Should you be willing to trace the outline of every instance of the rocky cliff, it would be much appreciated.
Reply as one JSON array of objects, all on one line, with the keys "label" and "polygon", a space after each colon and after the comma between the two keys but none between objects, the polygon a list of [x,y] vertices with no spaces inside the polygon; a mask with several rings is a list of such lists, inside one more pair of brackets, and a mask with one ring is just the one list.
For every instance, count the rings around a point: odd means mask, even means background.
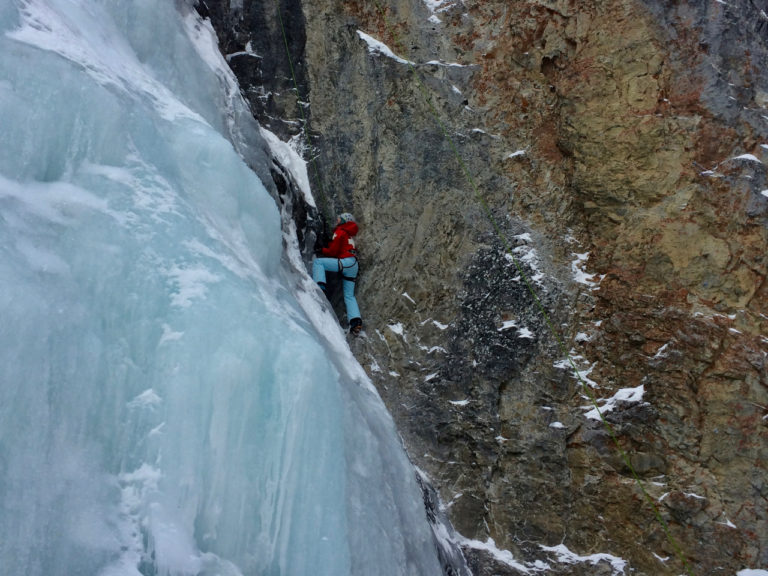
[{"label": "rocky cliff", "polygon": [[277,0],[270,2],[200,0],[199,11],[213,20],[223,48],[259,120],[283,138],[302,137],[317,168],[313,186],[326,214],[351,210],[361,223],[362,275],[357,287],[366,333],[350,343],[396,419],[413,462],[431,479],[457,531],[473,574],[517,574],[544,568],[556,574],[734,574],[742,568],[768,568],[768,313],[765,277],[768,260],[768,3],[764,0],[689,3],[678,0]]}]

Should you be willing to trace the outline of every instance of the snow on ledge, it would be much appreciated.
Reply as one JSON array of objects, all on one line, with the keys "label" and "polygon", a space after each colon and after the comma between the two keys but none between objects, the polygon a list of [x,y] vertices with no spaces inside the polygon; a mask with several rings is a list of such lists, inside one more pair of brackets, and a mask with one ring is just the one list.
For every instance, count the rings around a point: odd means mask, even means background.
[{"label": "snow on ledge", "polygon": [[[461,546],[465,546],[472,549],[485,551],[498,561],[512,568],[527,574],[531,573],[532,569],[515,560],[514,556],[507,550],[502,550],[497,547],[494,540],[490,536],[486,542],[482,542],[478,540],[471,540],[457,534],[457,541]],[[549,567],[542,562],[538,561],[535,564],[535,570],[539,571]]]},{"label": "snow on ledge", "polygon": [[577,283],[585,285],[589,287],[593,290],[596,290],[605,275],[598,275],[594,273],[588,273],[584,271],[584,267],[589,258],[590,254],[588,251],[584,253],[571,253],[575,258],[575,260],[571,262],[571,269],[574,281]]},{"label": "snow on ledge", "polygon": [[433,13],[447,10],[450,6],[454,4],[455,2],[451,0],[423,0],[428,9]]},{"label": "snow on ledge", "polygon": [[[548,572],[553,568],[541,559],[527,565],[516,560],[510,551],[498,548],[494,540],[490,537],[484,542],[477,540],[471,540],[456,533],[456,541],[460,546],[489,553],[495,560],[507,566],[524,574],[531,574]],[[552,547],[539,545],[542,550],[554,553],[557,557],[557,562],[564,564],[589,563],[595,565],[601,562],[607,562],[611,564],[613,576],[626,575],[627,561],[611,554],[603,553],[581,556],[570,551],[564,544]],[[768,572],[762,571],[744,571],[744,575],[740,572],[737,576],[768,576]]]},{"label": "snow on ledge", "polygon": [[[368,46],[368,52],[372,54],[380,54],[390,58],[402,64],[413,66],[419,65],[412,61],[400,57],[395,54],[392,49],[382,42],[365,33],[357,29],[357,34]],[[440,60],[429,60],[425,65],[448,67],[457,67],[459,68],[468,67],[468,65],[455,62],[447,62]]]},{"label": "snow on ledge", "polygon": [[457,401],[449,401],[449,403],[455,406],[463,407],[468,405],[470,401],[467,399],[463,400]]},{"label": "snow on ledge", "polygon": [[242,56],[255,57],[253,58],[263,59],[263,57],[253,51],[251,41],[248,41],[243,51],[239,51],[227,54],[225,59],[230,62],[232,58]]},{"label": "snow on ledge", "polygon": [[755,156],[751,154],[742,154],[731,159],[734,160],[743,160],[755,162],[763,164],[762,163],[762,161]]},{"label": "snow on ledge", "polygon": [[374,54],[380,54],[393,59],[401,64],[414,65],[414,63],[399,57],[384,43],[357,29],[357,34],[363,41],[367,43],[369,53]]},{"label": "snow on ledge", "polygon": [[586,556],[580,556],[572,552],[564,545],[561,544],[554,547],[541,546],[542,550],[555,553],[559,562],[564,563],[571,564],[588,562],[593,565],[597,565],[600,561],[608,561],[611,565],[614,575],[625,574],[625,570],[627,565],[626,561],[618,557],[608,554],[594,554]]},{"label": "snow on ledge", "polygon": [[594,407],[584,415],[590,419],[601,420],[601,414],[614,410],[619,402],[637,403],[642,401],[644,393],[644,384],[637,387],[621,389],[612,397],[608,399],[601,399],[597,401],[605,404],[599,408]]}]

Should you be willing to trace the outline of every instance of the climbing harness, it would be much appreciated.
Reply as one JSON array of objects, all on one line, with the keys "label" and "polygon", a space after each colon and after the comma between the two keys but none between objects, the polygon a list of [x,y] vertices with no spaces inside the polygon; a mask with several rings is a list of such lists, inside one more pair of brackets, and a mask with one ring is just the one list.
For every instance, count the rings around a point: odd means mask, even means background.
[{"label": "climbing harness", "polygon": [[[349,281],[355,283],[360,274],[360,268],[359,263],[357,257],[355,257],[355,261],[352,265],[348,266],[344,266],[340,258],[339,263],[339,271],[343,280]],[[344,272],[345,269],[354,267],[356,264],[358,268],[358,273],[354,276],[347,276]]]}]

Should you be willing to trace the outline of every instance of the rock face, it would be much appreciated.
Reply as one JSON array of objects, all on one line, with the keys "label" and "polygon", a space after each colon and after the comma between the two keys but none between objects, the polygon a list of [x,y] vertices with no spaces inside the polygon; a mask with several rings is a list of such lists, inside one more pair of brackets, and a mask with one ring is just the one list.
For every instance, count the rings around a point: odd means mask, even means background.
[{"label": "rock face", "polygon": [[[768,5],[757,1],[731,3],[672,0],[442,0],[206,2],[199,9],[211,16],[223,46],[260,121],[286,140],[306,129],[318,169],[313,190],[327,212],[352,211],[361,223],[362,275],[357,287],[366,333],[350,343],[397,421],[413,462],[431,478],[456,529],[466,538],[464,553],[474,574],[515,574],[539,561],[561,574],[611,574],[621,569],[620,557],[634,574],[734,574],[738,569],[768,567],[768,298],[765,279],[768,260]],[[515,556],[491,555],[475,543],[489,540]]]}]

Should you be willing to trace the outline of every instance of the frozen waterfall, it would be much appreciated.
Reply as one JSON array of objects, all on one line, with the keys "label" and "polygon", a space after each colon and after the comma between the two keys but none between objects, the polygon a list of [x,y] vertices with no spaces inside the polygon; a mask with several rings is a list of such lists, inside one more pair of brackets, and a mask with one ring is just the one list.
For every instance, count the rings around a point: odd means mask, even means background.
[{"label": "frozen waterfall", "polygon": [[442,573],[416,481],[388,414],[333,324],[322,338],[318,326],[331,319],[307,277],[292,270],[284,254],[278,210],[262,183],[244,161],[262,163],[257,127],[247,124],[237,88],[216,48],[212,30],[183,1],[149,0],[0,0],[0,487],[0,571],[7,576],[272,575],[355,576],[436,575]]}]

